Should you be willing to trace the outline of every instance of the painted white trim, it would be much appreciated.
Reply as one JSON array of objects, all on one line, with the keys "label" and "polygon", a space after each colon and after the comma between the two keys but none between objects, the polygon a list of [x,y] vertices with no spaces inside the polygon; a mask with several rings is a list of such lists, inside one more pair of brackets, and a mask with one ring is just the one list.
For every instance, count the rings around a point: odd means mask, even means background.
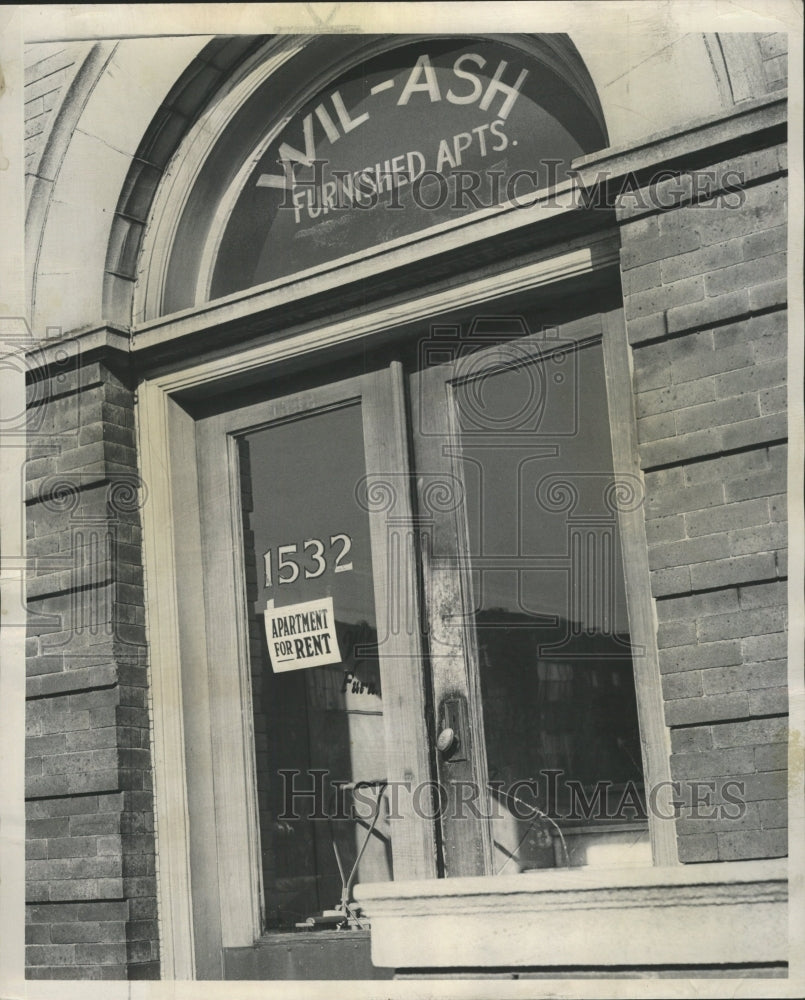
[{"label": "painted white trim", "polygon": [[217,419],[210,426],[201,421],[195,426],[198,439],[198,510],[185,514],[199,519],[200,538],[205,540],[200,560],[201,578],[198,589],[201,607],[188,611],[186,627],[206,633],[206,663],[196,665],[199,683],[206,681],[208,689],[215,846],[208,845],[211,866],[216,864],[221,927],[221,947],[249,946],[259,937],[261,923],[261,865],[255,763],[249,643],[244,616],[247,600],[240,553],[243,539],[235,441],[224,433]]},{"label": "painted white trim", "polygon": [[787,960],[787,860],[783,859],[659,868],[579,869],[542,871],[511,876],[457,878],[428,882],[361,884],[354,892],[372,922],[372,961],[378,966],[400,968],[499,968],[569,966],[634,966],[778,962]]},{"label": "painted white trim", "polygon": [[148,499],[142,506],[143,552],[146,590],[147,628],[150,650],[150,684],[152,705],[154,790],[157,836],[157,892],[160,920],[160,951],[162,979],[195,979],[195,962],[189,845],[189,828],[178,622],[176,560],[173,531],[174,515],[170,483],[166,474],[169,467],[168,396],[157,387],[144,383],[138,391],[137,426],[142,478],[148,489]]},{"label": "painted white trim", "polygon": [[310,38],[285,35],[272,38],[228,83],[226,92],[195,125],[181,147],[181,155],[175,156],[170,168],[158,189],[149,216],[151,223],[144,237],[138,271],[146,278],[135,285],[132,315],[135,321],[145,316],[158,314],[161,307],[170,256],[179,222],[198,175],[224,129],[237,111],[264,81],[305,46]]},{"label": "painted white trim", "polygon": [[[311,324],[296,333],[279,340],[158,377],[155,382],[167,392],[210,383],[219,379],[284,359],[355,341],[387,329],[435,315],[456,307],[474,305],[509,294],[536,288],[567,278],[590,273],[618,260],[619,247],[617,235],[609,233],[604,236],[577,241],[563,252],[502,273],[480,278],[412,300],[407,300],[361,316],[326,324]],[[223,306],[213,306],[141,329],[135,336],[134,353],[155,345],[168,337],[183,336],[201,328],[249,317],[262,306],[275,305],[295,298],[300,290],[295,282],[284,295],[264,293],[257,296],[251,295]],[[310,284],[309,295],[334,290],[345,282],[343,274],[340,278],[327,276]]]},{"label": "painted white trim", "polygon": [[[657,643],[656,605],[651,591],[644,504],[625,504],[617,510],[631,642],[643,650],[642,655],[633,655],[635,690],[646,781],[656,798],[655,806],[649,809],[649,826],[654,864],[660,866],[678,865],[678,846],[675,824],[660,817],[673,815],[670,757],[672,753],[670,731],[665,722],[664,701]],[[639,462],[633,379],[632,358],[622,309],[604,315],[603,352],[614,471],[617,476],[628,476],[639,481],[645,493],[645,486]]]}]

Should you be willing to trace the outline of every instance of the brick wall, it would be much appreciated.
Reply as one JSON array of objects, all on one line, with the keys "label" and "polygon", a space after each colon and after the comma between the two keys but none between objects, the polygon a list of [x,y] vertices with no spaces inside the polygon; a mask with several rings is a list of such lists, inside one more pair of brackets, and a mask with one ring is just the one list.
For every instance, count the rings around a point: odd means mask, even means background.
[{"label": "brick wall", "polygon": [[[673,779],[716,783],[715,793],[702,786],[707,805],[697,818],[684,806],[677,824],[680,859],[688,862],[772,857],[786,854],[786,763],[787,745],[786,642],[786,186],[784,146],[773,146],[705,165],[719,178],[729,169],[745,178],[740,192],[725,192],[717,180],[708,197],[697,200],[688,181],[662,181],[652,192],[647,181],[642,205],[627,197],[620,204],[623,288],[628,331],[632,347],[640,455],[646,486],[646,519],[652,590],[656,605],[666,723],[671,729]],[[721,789],[726,778],[742,783],[745,810],[724,804]]]},{"label": "brick wall", "polygon": [[48,368],[33,371],[29,392],[29,458],[26,471],[29,630],[27,642],[26,771],[27,860],[27,974],[33,978],[152,978],[158,975],[154,821],[151,775],[140,521],[133,413],[134,396],[121,365],[71,354],[68,345]]}]

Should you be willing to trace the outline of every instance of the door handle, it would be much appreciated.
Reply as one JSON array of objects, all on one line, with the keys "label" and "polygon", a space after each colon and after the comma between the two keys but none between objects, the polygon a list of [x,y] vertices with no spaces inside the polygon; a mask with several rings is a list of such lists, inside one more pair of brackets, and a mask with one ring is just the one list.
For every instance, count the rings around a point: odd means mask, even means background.
[{"label": "door handle", "polygon": [[445,761],[458,762],[468,760],[469,724],[467,709],[465,700],[460,697],[449,697],[443,701],[440,715],[442,722],[442,727],[436,739],[436,746]]},{"label": "door handle", "polygon": [[458,737],[454,730],[449,727],[445,727],[438,735],[436,743],[437,748],[441,753],[446,755],[452,750],[457,747],[459,742]]}]

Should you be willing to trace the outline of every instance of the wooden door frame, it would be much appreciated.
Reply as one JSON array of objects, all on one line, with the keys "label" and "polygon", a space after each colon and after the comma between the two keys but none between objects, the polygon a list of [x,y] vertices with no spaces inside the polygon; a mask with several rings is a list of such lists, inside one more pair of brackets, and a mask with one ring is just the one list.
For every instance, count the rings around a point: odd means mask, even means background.
[{"label": "wooden door frame", "polygon": [[[148,579],[161,906],[165,958],[172,978],[223,978],[222,949],[252,945],[261,935],[263,906],[252,723],[253,716],[242,569],[242,528],[234,433],[256,428],[294,410],[310,412],[352,399],[362,403],[364,443],[368,463],[367,496],[380,498],[368,515],[373,552],[383,553],[392,541],[407,574],[403,588],[406,598],[416,596],[415,562],[401,366],[395,362],[385,370],[325,385],[309,394],[305,404],[300,395],[234,408],[216,416],[196,419],[161,385],[143,382],[139,390],[139,426],[144,482],[150,494],[144,519],[144,545]],[[425,698],[418,614],[415,629],[391,627],[386,576],[374,573],[378,634],[386,637],[380,663],[389,779],[399,783],[393,839],[394,878],[415,879],[436,877],[436,851],[432,820],[411,810],[405,783],[413,789],[429,776],[429,743],[423,706]],[[389,486],[393,491],[393,509],[387,507]],[[218,581],[211,592],[203,580]]]}]

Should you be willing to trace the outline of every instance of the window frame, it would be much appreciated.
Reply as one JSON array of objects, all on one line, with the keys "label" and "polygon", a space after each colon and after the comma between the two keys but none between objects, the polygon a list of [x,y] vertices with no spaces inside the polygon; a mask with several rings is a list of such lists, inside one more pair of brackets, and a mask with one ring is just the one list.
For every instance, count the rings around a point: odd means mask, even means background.
[{"label": "window frame", "polygon": [[[181,274],[178,285],[198,308],[209,303],[206,295],[221,234],[220,229],[234,206],[235,198],[260,149],[264,150],[307,101],[333,84],[345,71],[376,55],[419,41],[427,42],[439,38],[475,38],[512,48],[545,65],[580,99],[595,118],[606,139],[605,117],[592,79],[568,36],[524,33],[413,34],[398,35],[273,35],[236,70],[221,94],[190,129],[171,175],[158,187],[142,248],[142,279],[134,287],[132,309],[136,322],[157,321],[164,315],[172,261],[178,257]],[[521,208],[540,203],[544,192],[535,192],[508,204],[502,203],[454,221],[402,238],[399,249],[403,256],[424,239],[462,244],[485,218],[494,230],[513,228],[523,222]],[[339,258],[301,273],[324,276],[355,261],[371,260],[376,269],[389,255],[389,248],[381,243],[367,250]],[[251,100],[267,80],[271,83],[272,124],[267,133],[263,103]],[[298,279],[298,274],[257,287],[270,292]],[[184,213],[193,201],[189,231],[180,234]],[[549,191],[551,196],[570,187],[565,184]],[[327,46],[323,54],[319,45],[323,37]],[[308,81],[300,91],[299,79]],[[236,148],[240,157],[233,157],[232,148]]]}]

